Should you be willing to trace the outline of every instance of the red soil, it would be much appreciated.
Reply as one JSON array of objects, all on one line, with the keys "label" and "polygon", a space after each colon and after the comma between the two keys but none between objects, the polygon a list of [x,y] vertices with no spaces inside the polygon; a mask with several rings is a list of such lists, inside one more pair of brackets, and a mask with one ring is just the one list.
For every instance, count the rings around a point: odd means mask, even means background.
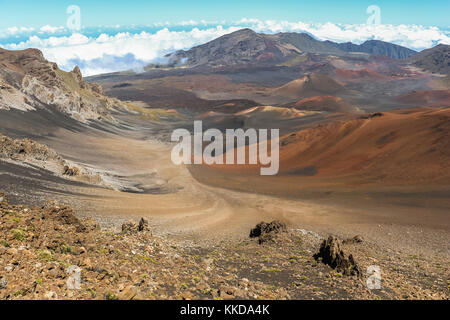
[{"label": "red soil", "polygon": [[[317,181],[333,183],[372,184],[414,185],[433,184],[450,184],[450,109],[416,108],[385,113],[376,117],[364,117],[355,120],[332,122],[284,136],[280,140],[280,175],[301,176],[304,183]],[[259,165],[214,165],[212,168],[231,173],[259,175]],[[314,173],[304,174],[305,167]]]}]

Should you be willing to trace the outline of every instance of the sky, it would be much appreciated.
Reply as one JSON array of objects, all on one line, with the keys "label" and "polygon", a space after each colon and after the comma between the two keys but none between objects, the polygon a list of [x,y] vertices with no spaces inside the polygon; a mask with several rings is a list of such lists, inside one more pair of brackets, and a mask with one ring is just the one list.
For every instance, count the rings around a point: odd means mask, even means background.
[{"label": "sky", "polygon": [[320,40],[361,43],[369,39],[377,39],[392,42],[419,51],[441,43],[450,44],[450,1],[387,0],[307,0],[282,0],[272,1],[238,0],[217,1],[193,0],[189,1],[173,0],[158,1],[148,0],[107,1],[103,0],[41,1],[0,0],[0,46],[10,50],[34,47],[42,50],[47,59],[57,62],[61,68],[68,70],[79,64],[83,74],[88,75],[130,69],[140,70],[146,63],[162,61],[167,53],[201,44],[224,34],[246,27],[265,33],[288,32],[308,32]]}]

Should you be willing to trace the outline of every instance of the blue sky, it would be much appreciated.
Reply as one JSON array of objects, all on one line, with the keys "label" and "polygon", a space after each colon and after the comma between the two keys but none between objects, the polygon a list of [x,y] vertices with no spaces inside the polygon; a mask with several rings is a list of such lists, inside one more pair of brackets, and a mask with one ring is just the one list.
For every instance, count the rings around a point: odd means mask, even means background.
[{"label": "blue sky", "polygon": [[202,0],[191,1],[179,0],[129,0],[125,1],[111,0],[95,0],[52,1],[44,0],[38,1],[0,0],[0,28],[6,28],[14,26],[39,27],[45,25],[64,25],[67,18],[66,9],[71,4],[77,5],[82,9],[83,26],[112,25],[147,24],[156,22],[167,21],[172,23],[187,20],[205,20],[209,21],[238,20],[244,17],[265,20],[280,20],[314,22],[328,22],[350,24],[364,23],[367,18],[365,10],[371,4],[381,7],[382,23],[391,24],[415,24],[445,28],[449,28],[450,1],[446,0],[348,0],[279,0],[275,1],[253,0],[230,0],[226,1]]},{"label": "blue sky", "polygon": [[[137,0],[119,1],[115,0],[41,1],[0,0],[0,46],[12,50],[25,49],[31,47],[40,49],[48,60],[56,62],[63,70],[69,70],[78,64],[84,75],[88,75],[132,69],[139,70],[148,63],[163,61],[166,54],[204,43],[223,35],[246,27],[262,33],[295,32],[306,32],[321,40],[360,43],[372,39],[387,41],[419,51],[441,43],[450,44],[450,31],[449,24],[450,1],[386,0],[286,0],[266,1],[262,0],[192,1],[170,0],[161,1]],[[68,28],[69,15],[66,11],[71,4],[80,8],[81,29]],[[381,20],[377,25],[367,24],[370,15],[366,12],[370,4],[379,7]]]}]

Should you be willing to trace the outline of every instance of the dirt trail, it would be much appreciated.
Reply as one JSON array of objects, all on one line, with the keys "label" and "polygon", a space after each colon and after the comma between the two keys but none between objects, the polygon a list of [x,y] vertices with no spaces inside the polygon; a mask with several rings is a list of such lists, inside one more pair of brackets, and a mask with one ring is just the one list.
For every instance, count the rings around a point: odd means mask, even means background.
[{"label": "dirt trail", "polygon": [[[322,235],[330,233],[346,236],[352,236],[363,233],[366,238],[391,248],[427,254],[441,253],[450,257],[448,247],[441,245],[450,241],[448,227],[444,224],[437,228],[433,223],[433,216],[440,217],[445,213],[439,212],[428,212],[427,208],[396,206],[381,206],[365,207],[358,202],[338,204],[331,201],[286,199],[279,197],[223,189],[201,183],[194,178],[186,167],[173,165],[170,159],[171,146],[167,143],[150,140],[141,140],[103,133],[98,135],[61,131],[52,138],[47,138],[44,142],[67,158],[120,176],[126,181],[142,186],[147,184],[148,193],[129,193],[87,186],[70,187],[71,191],[77,190],[75,195],[62,195],[61,200],[75,207],[77,212],[92,216],[105,224],[118,226],[125,220],[132,218],[146,217],[154,227],[155,232],[181,239],[209,243],[234,238],[243,238],[248,236],[248,231],[258,222],[279,219],[287,223],[290,228],[311,230]],[[425,213],[427,217],[419,227],[416,223]]]}]

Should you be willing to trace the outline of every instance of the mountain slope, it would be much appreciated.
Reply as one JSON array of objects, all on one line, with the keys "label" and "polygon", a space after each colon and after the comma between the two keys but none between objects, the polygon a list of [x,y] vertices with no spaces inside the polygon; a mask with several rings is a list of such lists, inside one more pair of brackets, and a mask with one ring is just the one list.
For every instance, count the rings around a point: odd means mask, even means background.
[{"label": "mountain slope", "polygon": [[298,101],[293,105],[297,108],[301,110],[323,111],[334,112],[361,112],[357,107],[353,106],[348,103],[343,99],[339,97],[329,96],[316,96],[307,98]]},{"label": "mountain slope", "polygon": [[85,122],[91,120],[107,119],[112,120],[111,110],[117,108],[126,108],[119,100],[105,97],[100,85],[93,83],[88,83],[84,81],[79,68],[75,67],[73,71],[67,72],[62,70],[54,63],[47,61],[39,50],[33,49],[14,51],[5,50],[0,48],[0,110],[18,109],[24,111],[30,111],[38,109],[56,110],[66,114],[79,121]]},{"label": "mountain slope", "polygon": [[406,59],[416,54],[417,52],[408,48],[404,47],[394,44],[378,40],[368,40],[360,45],[354,44],[350,42],[344,43],[338,43],[330,41],[325,41],[328,45],[336,48],[342,51],[349,52],[361,52],[370,54],[383,55],[387,56],[393,59]]},{"label": "mountain slope", "polygon": [[414,106],[435,106],[450,107],[450,90],[420,90],[418,91],[413,91],[398,97],[395,99],[399,102]]},{"label": "mountain slope", "polygon": [[330,77],[326,75],[320,74],[311,74],[292,81],[280,87],[273,90],[272,93],[274,95],[296,100],[315,96],[328,95],[333,95],[338,93],[344,90],[344,88]]},{"label": "mountain slope", "polygon": [[290,172],[295,172],[303,168],[311,166],[315,167],[317,171],[316,177],[341,177],[347,179],[360,179],[378,183],[392,183],[396,184],[413,183],[441,183],[450,181],[449,161],[450,157],[450,109],[424,109],[401,110],[394,112],[375,115],[361,119],[344,122],[335,122],[298,132],[294,137],[289,137],[289,143],[280,152],[281,168]]},{"label": "mountain slope", "polygon": [[[392,112],[370,114],[362,116],[357,119],[345,121],[332,121],[280,137],[279,175],[293,180],[296,188],[319,186],[353,186],[376,185],[385,186],[394,185],[398,186],[405,185],[447,185],[450,181],[450,109],[424,108],[403,109]],[[219,165],[215,164],[208,167],[229,174],[254,175],[259,179],[259,165]],[[254,186],[263,191],[264,186]]]},{"label": "mountain slope", "polygon": [[315,39],[311,36],[305,33],[280,33],[273,35],[264,35],[267,39],[272,39],[291,44],[298,49],[304,52],[322,54],[328,54],[341,55],[345,54],[345,51],[330,45],[326,42],[323,42]]},{"label": "mountain slope", "polygon": [[450,75],[450,46],[448,45],[440,44],[430,49],[426,49],[414,56],[410,59],[417,67],[436,73]]},{"label": "mountain slope", "polygon": [[224,65],[249,64],[254,63],[275,62],[283,61],[287,58],[302,52],[290,44],[284,43],[276,39],[270,39],[249,29],[243,29],[238,31],[228,34],[202,45],[193,48],[187,51],[178,51],[172,58],[179,60],[187,59],[187,63],[194,66],[201,65],[211,65],[215,66]]}]

